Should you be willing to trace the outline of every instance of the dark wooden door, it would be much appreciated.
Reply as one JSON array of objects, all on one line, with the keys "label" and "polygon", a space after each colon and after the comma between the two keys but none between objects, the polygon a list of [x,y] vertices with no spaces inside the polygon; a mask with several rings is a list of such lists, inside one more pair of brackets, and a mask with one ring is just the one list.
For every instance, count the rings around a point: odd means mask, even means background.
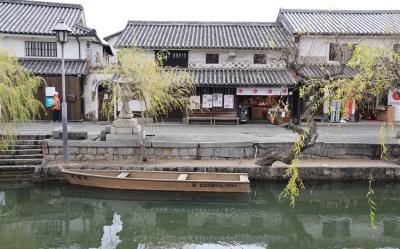
[{"label": "dark wooden door", "polygon": [[[84,115],[82,105],[83,107],[83,103],[82,96],[83,96],[82,87],[80,81],[80,77],[76,76],[66,76],[66,93],[68,109],[68,120],[75,121],[82,120]],[[55,87],[60,97],[60,101],[62,101],[61,76],[42,76],[46,82],[46,85],[42,85],[38,90],[36,95],[38,100],[42,102],[43,106],[45,106],[45,98],[46,100],[45,91],[45,87]],[[45,108],[45,111],[41,111],[38,120],[52,120],[53,116],[52,112],[49,108]]]}]

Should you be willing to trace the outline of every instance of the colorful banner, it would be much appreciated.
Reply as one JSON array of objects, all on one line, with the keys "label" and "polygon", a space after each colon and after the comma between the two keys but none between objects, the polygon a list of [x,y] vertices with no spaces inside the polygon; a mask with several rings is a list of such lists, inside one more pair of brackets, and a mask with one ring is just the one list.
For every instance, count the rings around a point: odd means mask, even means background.
[{"label": "colorful banner", "polygon": [[204,94],[202,99],[202,108],[211,108],[213,107],[212,103],[213,105],[213,95],[209,94]]},{"label": "colorful banner", "polygon": [[244,96],[287,96],[289,92],[288,89],[289,88],[280,88],[276,87],[266,88],[252,88],[245,87],[241,88],[237,88],[237,95]]}]

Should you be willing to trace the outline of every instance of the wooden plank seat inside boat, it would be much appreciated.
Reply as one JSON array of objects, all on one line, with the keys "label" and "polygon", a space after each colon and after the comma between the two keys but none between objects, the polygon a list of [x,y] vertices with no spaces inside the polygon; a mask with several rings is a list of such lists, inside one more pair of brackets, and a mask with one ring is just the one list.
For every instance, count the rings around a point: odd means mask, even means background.
[{"label": "wooden plank seat inside boat", "polygon": [[182,181],[186,181],[188,176],[188,174],[179,174],[177,180]]},{"label": "wooden plank seat inside boat", "polygon": [[116,177],[119,178],[125,178],[131,173],[129,172],[122,172]]}]

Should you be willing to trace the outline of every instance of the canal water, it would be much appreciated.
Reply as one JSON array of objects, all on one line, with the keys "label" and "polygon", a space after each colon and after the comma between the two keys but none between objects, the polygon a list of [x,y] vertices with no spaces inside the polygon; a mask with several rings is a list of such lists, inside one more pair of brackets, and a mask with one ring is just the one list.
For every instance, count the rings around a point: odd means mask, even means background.
[{"label": "canal water", "polygon": [[400,248],[400,184],[388,183],[375,184],[375,201],[377,205],[375,230],[371,229],[369,211],[369,207],[365,198],[368,187],[366,181],[357,183],[339,183],[309,184],[298,199],[296,209],[289,208],[287,201],[276,199],[283,186],[279,184],[256,183],[252,185],[252,192],[248,195],[196,195],[177,193],[131,192],[111,191],[62,185],[0,184],[0,249],[66,248],[70,249],[89,248],[111,249],[118,248],[141,249],[149,248],[162,249],[180,248],[185,249],[216,249],[307,248]]}]

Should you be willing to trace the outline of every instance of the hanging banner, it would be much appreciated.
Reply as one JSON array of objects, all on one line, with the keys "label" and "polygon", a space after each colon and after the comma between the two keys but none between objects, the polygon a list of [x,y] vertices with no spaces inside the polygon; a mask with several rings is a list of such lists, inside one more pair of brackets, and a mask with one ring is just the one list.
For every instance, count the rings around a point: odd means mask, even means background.
[{"label": "hanging banner", "polygon": [[202,100],[203,98],[202,102],[203,100],[202,104],[202,108],[212,108],[213,106],[212,107],[213,101],[213,95],[209,94],[205,94],[201,97],[203,97]]},{"label": "hanging banner", "polygon": [[399,105],[400,103],[400,89],[391,89],[393,90],[389,90],[388,99],[388,104],[391,105]]},{"label": "hanging banner", "polygon": [[191,96],[191,109],[194,110],[201,109],[201,103],[200,96]]},{"label": "hanging banner", "polygon": [[288,92],[288,88],[271,87],[269,88],[252,88],[244,87],[242,88],[237,88],[237,95],[244,96],[287,96],[289,91]]},{"label": "hanging banner", "polygon": [[224,95],[224,108],[229,109],[233,109],[234,107],[234,95]]},{"label": "hanging banner", "polygon": [[223,107],[223,94],[215,93],[213,95],[213,107]]}]

